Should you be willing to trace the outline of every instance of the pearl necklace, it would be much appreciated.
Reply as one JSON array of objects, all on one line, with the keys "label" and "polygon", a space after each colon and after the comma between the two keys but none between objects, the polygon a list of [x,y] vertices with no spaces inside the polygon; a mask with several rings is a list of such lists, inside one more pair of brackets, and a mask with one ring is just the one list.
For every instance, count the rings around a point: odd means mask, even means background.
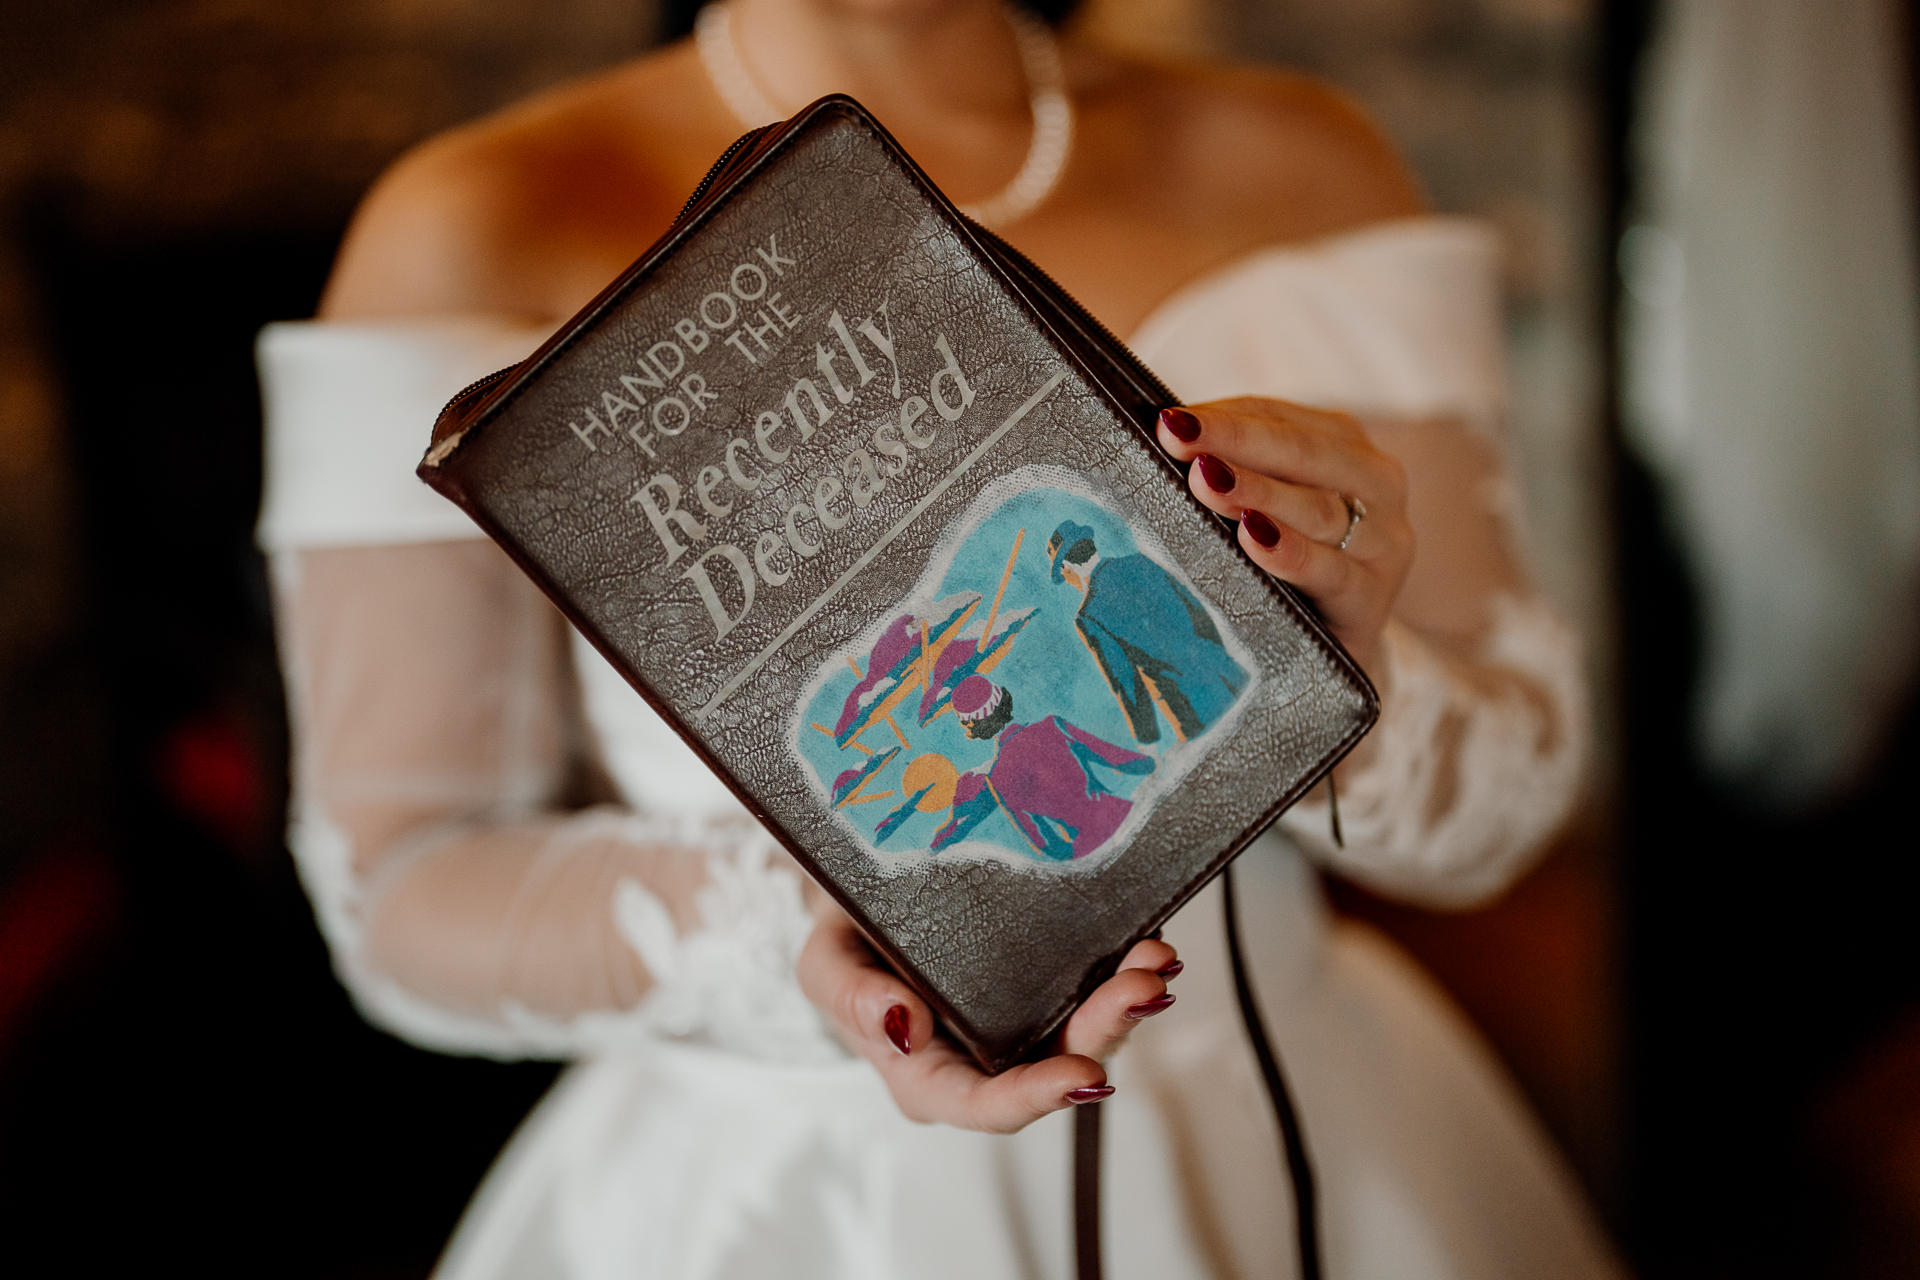
[{"label": "pearl necklace", "polygon": [[[1027,156],[1018,172],[1003,190],[979,203],[959,206],[962,213],[990,228],[1005,227],[1030,213],[1052,193],[1065,169],[1072,147],[1074,118],[1055,41],[1045,25],[1028,14],[1010,9],[1005,14],[1016,38],[1030,95],[1033,130]],[[782,121],[786,116],[770,101],[741,58],[733,36],[729,5],[718,0],[703,7],[696,21],[696,44],[705,70],[717,94],[742,124],[751,129]]]}]

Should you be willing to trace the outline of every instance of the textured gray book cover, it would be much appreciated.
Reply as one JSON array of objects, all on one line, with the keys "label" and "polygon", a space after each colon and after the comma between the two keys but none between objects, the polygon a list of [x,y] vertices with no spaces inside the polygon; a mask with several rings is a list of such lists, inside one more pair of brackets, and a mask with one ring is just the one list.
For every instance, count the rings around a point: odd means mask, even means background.
[{"label": "textured gray book cover", "polygon": [[878,125],[849,99],[828,99],[747,145],[657,247],[525,365],[448,409],[421,475],[468,509],[849,910],[982,1063],[997,1070],[1031,1051],[1113,965],[1348,750],[1374,719],[1375,701],[1361,674],[1296,600],[1249,562],[1152,441],[1144,371],[1122,386],[1132,358],[1023,263],[952,210]]}]

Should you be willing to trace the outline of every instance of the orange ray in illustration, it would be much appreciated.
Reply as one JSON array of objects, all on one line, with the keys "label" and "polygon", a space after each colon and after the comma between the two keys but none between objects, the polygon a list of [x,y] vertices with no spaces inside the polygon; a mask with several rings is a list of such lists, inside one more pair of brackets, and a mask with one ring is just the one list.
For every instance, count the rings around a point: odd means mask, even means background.
[{"label": "orange ray in illustration", "polygon": [[1004,571],[987,620],[983,639],[990,639],[993,633],[993,624],[996,618],[1024,537],[1025,529],[1021,528],[1017,533],[1009,553]]}]

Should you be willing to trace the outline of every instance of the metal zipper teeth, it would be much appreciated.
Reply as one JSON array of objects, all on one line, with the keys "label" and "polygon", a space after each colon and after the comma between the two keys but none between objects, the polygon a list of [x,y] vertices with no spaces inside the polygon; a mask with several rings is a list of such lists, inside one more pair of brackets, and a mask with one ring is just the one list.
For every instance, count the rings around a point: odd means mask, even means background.
[{"label": "metal zipper teeth", "polygon": [[768,125],[752,130],[735,140],[705,174],[674,219],[673,225],[678,225],[711,189],[723,172],[742,151],[762,138],[771,130],[781,126]]},{"label": "metal zipper teeth", "polygon": [[443,413],[459,405],[515,372],[520,366],[515,365],[496,371],[469,384],[451,397]]}]

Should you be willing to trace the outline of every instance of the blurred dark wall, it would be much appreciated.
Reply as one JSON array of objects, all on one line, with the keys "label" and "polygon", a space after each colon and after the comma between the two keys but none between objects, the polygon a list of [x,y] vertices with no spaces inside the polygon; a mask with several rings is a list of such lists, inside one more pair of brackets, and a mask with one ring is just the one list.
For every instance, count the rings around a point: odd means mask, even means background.
[{"label": "blurred dark wall", "polygon": [[177,1257],[205,1274],[424,1275],[488,1161],[553,1076],[548,1065],[506,1066],[421,1053],[369,1028],[338,988],[280,838],[286,794],[286,730],[263,567],[251,540],[260,484],[260,420],[251,341],[264,322],[310,315],[358,194],[407,145],[551,81],[631,55],[651,39],[651,7],[626,0],[560,0],[537,6],[488,0],[99,0],[52,4],[0,5],[0,1200],[6,1262],[42,1255],[77,1273]]},{"label": "blurred dark wall", "polygon": [[[1913,812],[1920,770],[1920,704],[1889,708],[1890,733],[1880,753],[1834,795],[1808,808],[1774,808],[1717,780],[1699,756],[1692,712],[1701,683],[1703,595],[1675,517],[1675,496],[1620,435],[1618,405],[1612,407],[1623,762],[1619,809],[1627,1021],[1626,1239],[1645,1277],[1886,1280],[1920,1275],[1920,939],[1913,922],[1920,886]],[[1628,156],[1643,54],[1665,7],[1656,0],[1609,0],[1601,61],[1613,236],[1623,233],[1636,198]],[[1920,138],[1920,110],[1914,103],[1915,4],[1895,0],[1905,24],[1910,117]]]}]

